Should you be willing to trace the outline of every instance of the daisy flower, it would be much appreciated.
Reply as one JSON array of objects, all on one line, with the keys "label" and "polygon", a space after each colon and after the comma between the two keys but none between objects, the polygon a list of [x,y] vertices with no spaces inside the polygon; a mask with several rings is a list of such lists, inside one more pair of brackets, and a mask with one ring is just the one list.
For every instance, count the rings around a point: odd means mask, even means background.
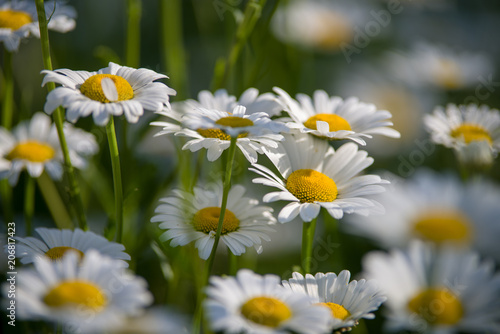
[{"label": "daisy flower", "polygon": [[81,260],[76,252],[69,252],[59,261],[52,261],[48,258],[42,257],[35,259],[34,268],[20,270],[17,277],[17,290],[16,300],[18,315],[20,319],[53,321],[62,324],[64,329],[70,332],[85,333],[95,331],[105,332],[110,328],[116,327],[123,321],[125,317],[135,315],[152,302],[152,297],[146,288],[146,281],[124,270],[124,263],[101,255],[96,250],[90,250]]},{"label": "daisy flower", "polygon": [[73,231],[66,229],[61,230],[53,228],[38,228],[34,230],[41,238],[28,237],[24,238],[16,237],[16,256],[20,259],[22,264],[33,263],[37,258],[46,256],[55,261],[60,259],[69,251],[76,251],[82,258],[87,251],[92,249],[96,250],[101,254],[114,259],[123,260],[131,260],[130,256],[123,252],[126,248],[121,244],[109,241],[105,238],[90,231],[84,231],[78,228]]},{"label": "daisy flower", "polygon": [[402,81],[415,86],[431,86],[440,88],[444,90],[453,90],[466,88],[475,85],[481,76],[486,77],[495,70],[492,61],[484,55],[478,53],[458,52],[443,46],[438,46],[425,43],[419,43],[415,45],[411,51],[405,54],[401,53],[394,53],[389,56],[388,61],[390,65],[391,73]]},{"label": "daisy flower", "polygon": [[92,115],[95,123],[102,126],[107,124],[110,116],[119,116],[124,114],[128,122],[136,123],[145,110],[160,111],[165,106],[170,108],[169,95],[175,95],[176,91],[162,83],[154,81],[168,77],[145,68],[135,69],[110,62],[108,67],[101,69],[97,72],[77,71],[66,69],[60,69],[52,71],[45,70],[41,72],[45,74],[42,84],[43,87],[47,82],[54,82],[61,85],[49,93],[43,110],[50,114],[59,106],[63,106],[67,111],[66,116],[67,120],[74,123],[81,117]]},{"label": "daisy flower", "polygon": [[500,149],[500,112],[496,109],[491,109],[484,105],[479,107],[473,104],[467,105],[458,105],[448,104],[445,110],[441,107],[437,107],[432,115],[428,115],[424,116],[424,123],[434,142],[450,148],[454,148],[464,163],[473,165],[476,161],[478,164],[491,162]]},{"label": "daisy flower", "polygon": [[263,147],[277,148],[277,141],[284,139],[278,132],[288,132],[288,128],[285,124],[271,120],[266,112],[255,112],[247,115],[245,106],[237,105],[231,112],[212,109],[201,108],[188,112],[183,115],[178,114],[170,116],[183,124],[179,125],[168,122],[152,122],[151,125],[164,127],[157,135],[169,134],[173,133],[178,136],[192,137],[182,148],[195,152],[203,148],[207,148],[207,157],[209,161],[215,161],[220,157],[223,151],[229,148],[231,136],[237,137],[236,145],[250,163],[255,163],[258,157],[257,153],[263,154]]},{"label": "daisy flower", "polygon": [[[0,0],[0,42],[3,42],[5,47],[10,53],[18,50],[21,40],[32,35],[39,38],[40,34],[36,6],[34,1],[6,1]],[[60,32],[66,32],[74,29],[75,23],[76,12],[73,7],[67,6],[58,1],[45,2],[45,10],[48,20],[48,29]]]},{"label": "daisy flower", "polygon": [[[271,117],[280,113],[282,109],[281,105],[274,94],[270,93],[266,93],[259,95],[259,91],[255,88],[249,88],[243,92],[238,101],[235,96],[231,95],[224,89],[219,89],[213,94],[209,91],[205,90],[198,93],[198,100],[191,99],[172,105],[172,109],[183,114],[187,111],[203,108],[206,109],[212,109],[224,111],[231,111],[238,105],[244,106],[248,115],[259,112],[265,112]],[[158,112],[165,116],[170,117],[169,111]]]},{"label": "daisy flower", "polygon": [[399,132],[393,129],[386,127],[394,124],[388,120],[392,117],[391,113],[385,110],[377,110],[375,105],[361,102],[356,98],[350,98],[344,101],[339,97],[329,97],[325,91],[319,90],[315,91],[312,100],[309,96],[302,94],[297,94],[297,101],[292,98],[282,89],[275,87],[274,90],[279,96],[293,122],[286,124],[291,128],[297,129],[304,133],[308,133],[318,137],[330,140],[339,139],[349,139],[361,145],[367,145],[361,137],[371,138],[373,133],[394,138],[400,138]]},{"label": "daisy flower", "polygon": [[437,244],[453,243],[457,246],[472,247],[487,256],[494,257],[500,262],[500,246],[497,239],[500,234],[500,225],[495,223],[500,215],[500,188],[488,181],[475,180],[464,183],[454,175],[440,175],[427,170],[418,170],[412,178],[405,180],[393,178],[389,189],[377,198],[386,209],[384,216],[376,216],[349,218],[346,223],[341,225],[346,231],[370,238],[385,248],[404,247],[413,239],[419,239]]},{"label": "daisy flower", "polygon": [[[63,170],[62,166],[63,158],[63,154],[60,145],[55,125],[51,123],[50,117],[40,112],[34,114],[30,121],[19,123],[12,133],[0,127],[0,179],[8,178],[11,185],[17,184],[20,172],[25,168],[31,177],[38,178],[44,170],[54,179],[59,180],[62,176]],[[69,124],[65,124],[64,131],[67,140],[70,157],[75,168],[84,169],[87,164],[87,158],[98,151],[98,147],[94,135],[73,127]]]},{"label": "daisy flower", "polygon": [[266,154],[278,170],[281,177],[262,165],[255,164],[249,169],[264,177],[254,179],[253,182],[278,188],[279,191],[266,194],[263,198],[264,202],[272,202],[280,200],[291,202],[279,212],[278,220],[282,223],[289,222],[299,215],[304,222],[308,222],[317,217],[322,207],[326,209],[331,216],[336,219],[342,218],[344,213],[357,213],[365,216],[371,213],[383,212],[383,207],[377,202],[363,196],[375,194],[385,191],[382,184],[390,183],[375,175],[368,175],[358,176],[358,174],[373,163],[373,159],[368,157],[366,151],[358,151],[358,147],[353,143],[345,143],[336,152],[326,142],[304,134],[287,135],[277,150],[268,150]]},{"label": "daisy flower", "polygon": [[330,317],[330,312],[327,308],[316,305],[312,305],[310,297],[302,293],[297,293],[285,288],[279,284],[280,278],[275,275],[260,276],[247,269],[241,269],[235,277],[211,277],[209,286],[206,290],[207,298],[203,304],[212,330],[225,333],[274,334],[296,333],[305,334],[311,334],[326,333],[328,329],[328,321]]},{"label": "daisy flower", "polygon": [[312,303],[321,305],[327,307],[331,312],[330,330],[349,329],[349,327],[355,326],[361,318],[372,319],[376,316],[370,312],[376,311],[379,307],[386,299],[381,293],[374,281],[367,281],[363,279],[359,281],[354,280],[349,282],[350,276],[350,272],[344,269],[338,276],[334,273],[318,273],[314,276],[307,273],[305,277],[298,272],[294,272],[291,279],[282,281],[283,286],[291,291],[304,293],[312,298]]},{"label": "daisy flower", "polygon": [[388,331],[400,332],[406,330],[422,333],[498,333],[500,329],[499,317],[500,309],[500,275],[494,273],[494,265],[489,262],[480,262],[478,254],[448,247],[435,248],[415,240],[406,251],[394,250],[389,253],[371,252],[363,260],[363,267],[367,277],[376,279],[387,297],[385,305],[388,309],[386,325]]},{"label": "daisy flower", "polygon": [[116,327],[110,329],[105,333],[116,334],[177,334],[187,334],[191,333],[188,323],[187,318],[181,314],[155,306],[154,308],[148,309],[142,314],[128,318]]},{"label": "daisy flower", "polygon": [[[204,189],[195,187],[193,194],[179,190],[173,190],[174,196],[160,199],[162,203],[154,210],[157,214],[150,221],[154,223],[160,223],[159,228],[167,230],[161,237],[162,241],[172,240],[171,246],[185,245],[196,240],[195,248],[198,248],[200,258],[207,260],[213,247],[218,224],[223,192],[222,185],[218,183]],[[246,251],[246,247],[254,246],[259,253],[262,251],[261,240],[270,241],[268,233],[274,231],[269,225],[275,223],[271,208],[258,205],[258,200],[244,197],[245,189],[242,185],[235,185],[230,189],[222,230],[221,239],[233,254],[240,255]]]}]

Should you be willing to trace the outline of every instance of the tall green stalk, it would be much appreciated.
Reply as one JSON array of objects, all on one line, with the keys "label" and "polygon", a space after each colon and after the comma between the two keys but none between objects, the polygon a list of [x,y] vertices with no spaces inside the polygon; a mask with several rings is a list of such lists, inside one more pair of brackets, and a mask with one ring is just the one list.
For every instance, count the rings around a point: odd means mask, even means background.
[{"label": "tall green stalk", "polygon": [[[71,200],[75,209],[76,215],[79,223],[79,227],[84,230],[88,229],[83,203],[81,196],[79,187],[71,160],[67,143],[63,129],[64,117],[64,111],[60,106],[53,112],[53,118],[57,131],[61,147],[63,153],[64,161],[69,182],[69,192]],[[53,70],[50,52],[50,47],[46,15],[43,0],[36,0],[36,5],[39,23],[40,35],[42,50],[43,63],[46,70]],[[48,82],[46,86],[47,86],[49,92],[55,89],[55,82]]]},{"label": "tall green stalk", "polygon": [[34,213],[35,197],[35,182],[34,178],[27,174],[24,197],[24,214],[26,231],[26,235],[29,236],[32,234],[32,221]]},{"label": "tall green stalk", "polygon": [[[1,125],[8,130],[10,130],[12,123],[14,91],[12,60],[12,53],[8,51],[4,48],[3,80],[2,104],[1,102],[2,110]],[[5,223],[13,221],[12,198],[12,188],[9,184],[7,179],[0,180],[0,193],[2,201],[2,210],[4,215]]]},{"label": "tall green stalk", "polygon": [[47,173],[43,172],[36,180],[39,189],[51,214],[54,221],[56,225],[59,229],[73,229],[74,227],[73,223],[69,214],[66,209],[65,205],[54,183]]},{"label": "tall green stalk", "polygon": [[106,126],[106,130],[110,152],[112,168],[113,180],[114,187],[115,209],[116,242],[120,243],[122,242],[123,228],[123,194],[120,161],[118,146],[115,129],[114,122],[114,118],[110,117],[111,118]]},{"label": "tall green stalk", "polygon": [[302,242],[301,255],[301,261],[304,274],[311,273],[312,253],[313,248],[315,231],[316,227],[316,218],[309,222],[303,222]]},{"label": "tall green stalk", "polygon": [[140,63],[140,24],[142,13],[142,0],[127,0],[127,21],[126,44],[126,65],[135,68],[139,67]]}]

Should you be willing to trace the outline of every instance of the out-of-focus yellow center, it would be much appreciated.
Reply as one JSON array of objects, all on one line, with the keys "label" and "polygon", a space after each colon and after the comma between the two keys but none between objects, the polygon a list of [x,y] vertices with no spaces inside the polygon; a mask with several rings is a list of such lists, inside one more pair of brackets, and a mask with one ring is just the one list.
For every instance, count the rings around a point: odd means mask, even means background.
[{"label": "out-of-focus yellow center", "polygon": [[319,303],[319,305],[324,306],[330,309],[332,313],[332,317],[339,319],[344,320],[350,316],[352,314],[343,306],[335,303],[327,302],[325,303]]},{"label": "out-of-focus yellow center", "polygon": [[446,288],[438,289],[431,288],[422,291],[415,296],[409,301],[408,306],[409,310],[419,315],[430,324],[437,325],[453,325],[460,321],[464,312],[463,307],[459,299],[451,292]]},{"label": "out-of-focus yellow center", "polygon": [[334,181],[323,173],[310,169],[300,169],[293,172],[286,181],[286,189],[290,191],[293,195],[303,203],[324,202],[331,202],[336,199],[338,194],[337,187]]},{"label": "out-of-focus yellow center", "polygon": [[134,92],[131,86],[127,80],[122,77],[116,75],[108,74],[97,74],[90,77],[80,86],[80,90],[82,94],[91,99],[97,101],[104,103],[117,102],[115,101],[111,101],[107,99],[103,91],[101,84],[102,79],[107,78],[111,79],[114,83],[116,87],[118,94],[118,101],[131,100],[134,96]]},{"label": "out-of-focus yellow center", "polygon": [[466,144],[468,144],[473,141],[487,141],[491,145],[493,141],[489,132],[480,125],[464,123],[451,131],[451,136],[455,138],[460,138],[464,140]]},{"label": "out-of-focus yellow center", "polygon": [[316,122],[319,121],[327,122],[329,126],[329,131],[332,132],[342,130],[346,130],[351,131],[351,127],[349,123],[342,117],[335,114],[316,114],[308,119],[304,124],[306,128],[317,130]]},{"label": "out-of-focus yellow center", "polygon": [[438,243],[450,241],[459,242],[466,242],[470,240],[472,231],[470,229],[471,225],[467,217],[462,212],[450,210],[435,210],[430,212],[422,214],[418,217],[413,228],[416,233],[425,239]]},{"label": "out-of-focus yellow center", "polygon": [[6,159],[11,160],[18,159],[27,160],[31,162],[36,162],[41,163],[51,159],[55,156],[55,150],[50,146],[44,143],[39,142],[30,140],[32,141],[19,142],[6,156]]},{"label": "out-of-focus yellow center", "polygon": [[292,312],[286,304],[279,300],[274,298],[261,296],[263,297],[254,297],[242,305],[241,312],[244,317],[253,322],[266,326],[275,328],[292,316]]},{"label": "out-of-focus yellow center", "polygon": [[48,250],[45,254],[47,256],[51,259],[54,260],[59,260],[69,251],[73,251],[77,252],[81,259],[82,258],[84,257],[84,253],[77,249],[72,247],[62,246],[58,247],[54,247]]},{"label": "out-of-focus yellow center", "polygon": [[435,72],[435,79],[437,84],[447,89],[457,89],[463,86],[463,81],[460,67],[454,60],[444,58],[439,60],[439,68]]},{"label": "out-of-focus yellow center", "polygon": [[254,125],[253,121],[247,118],[238,117],[234,116],[229,116],[221,118],[215,122],[216,124],[224,126],[237,127],[243,127],[252,126]]},{"label": "out-of-focus yellow center", "polygon": [[31,16],[27,13],[22,11],[17,11],[8,9],[6,10],[0,10],[0,28],[8,28],[13,30],[17,30],[23,26],[32,22]]},{"label": "out-of-focus yellow center", "polygon": [[[194,216],[193,221],[193,225],[196,230],[207,234],[213,231],[216,233],[220,216],[221,207],[207,207],[198,211]],[[226,209],[223,222],[221,234],[225,234],[237,230],[239,226],[239,221],[234,214],[234,213]]]},{"label": "out-of-focus yellow center", "polygon": [[353,28],[351,22],[337,12],[330,11],[326,11],[317,16],[318,23],[318,27],[321,27],[314,36],[315,40],[320,48],[326,50],[334,50],[339,48],[344,43],[349,43],[353,37]]},{"label": "out-of-focus yellow center", "polygon": [[73,305],[77,305],[86,307],[95,311],[99,311],[106,305],[107,301],[106,297],[100,289],[92,283],[80,280],[76,280],[72,281],[67,281],[60,283],[49,291],[45,296],[43,300],[45,304],[51,307],[63,307]]}]

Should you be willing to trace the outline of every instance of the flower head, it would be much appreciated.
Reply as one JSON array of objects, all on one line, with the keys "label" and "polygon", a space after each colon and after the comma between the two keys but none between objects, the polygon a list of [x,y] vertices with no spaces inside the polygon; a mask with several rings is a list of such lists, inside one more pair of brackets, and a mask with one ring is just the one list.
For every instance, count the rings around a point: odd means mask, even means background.
[{"label": "flower head", "polygon": [[371,212],[383,212],[383,207],[377,202],[364,196],[384,192],[383,184],[389,183],[376,175],[357,175],[364,169],[373,163],[373,159],[368,157],[366,151],[358,151],[358,147],[353,143],[345,143],[336,152],[326,142],[305,134],[285,135],[285,140],[279,146],[277,150],[267,150],[266,154],[279,171],[281,177],[262,165],[255,164],[249,169],[264,177],[254,179],[253,182],[278,188],[279,191],[266,194],[263,199],[265,203],[281,200],[291,202],[279,212],[278,220],[283,223],[289,222],[299,215],[304,222],[308,222],[317,217],[321,208],[325,208],[331,216],[337,219],[342,218],[344,213],[355,213],[367,215]]},{"label": "flower head", "polygon": [[241,269],[235,277],[211,277],[210,281],[211,285],[206,289],[207,297],[204,305],[211,328],[215,331],[220,331],[224,333],[275,334],[284,334],[291,332],[305,334],[327,333],[330,311],[323,307],[311,304],[310,297],[303,293],[297,293],[285,288],[279,284],[279,277],[274,275],[261,276],[246,269]]},{"label": "flower head", "polygon": [[[62,167],[63,155],[61,150],[55,125],[51,124],[50,117],[40,112],[33,115],[31,120],[20,123],[11,133],[4,128],[0,128],[0,178],[8,178],[11,185],[17,184],[20,172],[25,168],[31,177],[38,178],[44,170],[55,180],[61,179],[63,170]],[[69,152],[74,167],[82,169],[86,167],[88,157],[94,154],[99,150],[94,135],[73,127],[71,124],[65,124],[64,131],[67,140]]]},{"label": "flower head", "polygon": [[75,122],[81,117],[85,117],[92,114],[94,121],[97,125],[106,125],[110,116],[119,116],[124,114],[128,122],[136,123],[145,110],[159,111],[166,106],[170,109],[169,95],[175,95],[176,91],[162,83],[154,81],[168,77],[145,68],[135,69],[110,62],[108,67],[101,69],[97,72],[77,71],[66,69],[60,69],[53,71],[42,71],[45,75],[42,86],[49,82],[54,82],[62,85],[48,94],[44,109],[50,115],[59,105],[67,109],[66,117],[68,121]]},{"label": "flower head", "polygon": [[[160,237],[164,241],[172,239],[171,246],[185,245],[196,240],[195,246],[199,251],[199,256],[203,259],[207,259],[212,251],[221,210],[222,194],[222,184],[215,184],[207,189],[194,188],[194,194],[176,190],[173,197],[164,198],[160,200],[162,203],[154,211],[158,214],[152,218],[150,222],[160,222],[159,227],[167,231]],[[271,215],[272,209],[268,207],[258,205],[258,200],[244,197],[245,189],[242,185],[235,185],[230,189],[222,229],[221,239],[233,254],[240,255],[246,251],[246,247],[254,246],[259,253],[262,249],[261,240],[271,241],[267,234],[274,231],[269,225],[275,223],[275,218]]]},{"label": "flower head", "polygon": [[351,98],[344,101],[338,97],[329,97],[325,91],[317,90],[314,94],[313,99],[306,95],[302,94],[297,94],[297,100],[292,99],[283,89],[276,87],[274,89],[279,95],[285,109],[293,120],[293,122],[286,124],[291,128],[299,129],[303,133],[308,133],[327,140],[340,139],[349,139],[359,144],[364,145],[366,144],[362,137],[371,138],[373,134],[378,134],[394,138],[400,138],[399,132],[391,128],[386,127],[394,125],[389,120],[392,116],[387,110],[377,110],[374,105],[360,102],[355,98]]}]

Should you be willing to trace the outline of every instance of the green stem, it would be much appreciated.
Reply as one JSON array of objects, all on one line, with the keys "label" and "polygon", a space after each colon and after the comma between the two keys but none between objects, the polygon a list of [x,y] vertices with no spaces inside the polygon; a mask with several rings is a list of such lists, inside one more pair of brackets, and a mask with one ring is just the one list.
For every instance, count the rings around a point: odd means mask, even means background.
[{"label": "green stem", "polygon": [[228,272],[230,274],[228,275],[235,276],[238,270],[239,266],[238,262],[239,258],[239,257],[235,255],[230,251],[228,249],[228,256],[229,268]]},{"label": "green stem", "polygon": [[3,79],[3,83],[2,106],[2,126],[8,130],[11,128],[12,124],[13,108],[14,94],[13,71],[12,58],[12,53],[4,49],[4,56]]},{"label": "green stem", "polygon": [[164,64],[168,74],[171,76],[171,84],[177,91],[177,99],[184,99],[188,92],[186,54],[183,42],[182,15],[182,0],[161,0],[160,3],[162,39],[162,43],[164,60]]},{"label": "green stem", "polygon": [[34,213],[35,195],[35,182],[34,178],[27,174],[24,197],[24,210],[26,229],[26,235],[29,236],[32,234],[32,221]]},{"label": "green stem", "polygon": [[213,82],[212,85],[213,90],[216,90],[225,86],[227,82],[228,77],[237,61],[243,48],[247,42],[254,29],[256,23],[261,15],[262,10],[267,0],[249,0],[245,9],[243,18],[237,29],[233,44],[228,56],[227,59],[219,59],[216,64]]},{"label": "green stem", "polygon": [[135,68],[139,67],[140,61],[140,24],[142,13],[142,4],[141,0],[127,0],[127,13],[128,17],[127,22],[127,29],[126,52],[126,57],[125,57],[127,66],[133,67]]},{"label": "green stem", "polygon": [[[84,230],[88,229],[83,203],[80,192],[73,165],[72,165],[68,147],[63,128],[64,122],[63,109],[59,107],[53,112],[53,118],[57,131],[62,151],[69,182],[69,194],[72,202],[75,209],[80,228]],[[44,4],[44,0],[36,0],[36,6],[38,15],[42,53],[44,68],[47,70],[53,70],[50,52],[50,47],[47,23]],[[49,92],[55,89],[55,82],[48,82],[47,87]]]},{"label": "green stem", "polygon": [[110,152],[112,167],[114,189],[115,207],[116,240],[118,243],[122,243],[123,225],[123,195],[121,173],[119,153],[113,117],[112,116],[106,126],[106,130]]},{"label": "green stem", "polygon": [[51,179],[46,172],[43,172],[37,180],[38,187],[53,218],[56,225],[59,229],[73,229],[74,227],[73,223],[69,214],[66,209],[65,205],[54,183]]},{"label": "green stem", "polygon": [[309,222],[303,222],[302,242],[301,255],[301,261],[304,274],[311,273],[312,254],[316,224],[316,218]]},{"label": "green stem", "polygon": [[[218,225],[212,250],[206,264],[203,281],[205,286],[207,285],[213,266],[216,252],[222,231],[223,223],[226,210],[228,196],[231,185],[231,177],[236,148],[237,137],[232,137],[228,151],[228,156],[223,187],[223,193]],[[193,333],[200,333],[202,318],[202,309],[203,293],[200,288],[198,296],[197,305],[195,313],[195,318],[193,326]]]},{"label": "green stem", "polygon": [[2,202],[2,207],[4,215],[4,219],[6,224],[13,221],[13,217],[12,194],[12,188],[9,183],[7,179],[2,179],[4,180],[0,180],[0,194]]}]

